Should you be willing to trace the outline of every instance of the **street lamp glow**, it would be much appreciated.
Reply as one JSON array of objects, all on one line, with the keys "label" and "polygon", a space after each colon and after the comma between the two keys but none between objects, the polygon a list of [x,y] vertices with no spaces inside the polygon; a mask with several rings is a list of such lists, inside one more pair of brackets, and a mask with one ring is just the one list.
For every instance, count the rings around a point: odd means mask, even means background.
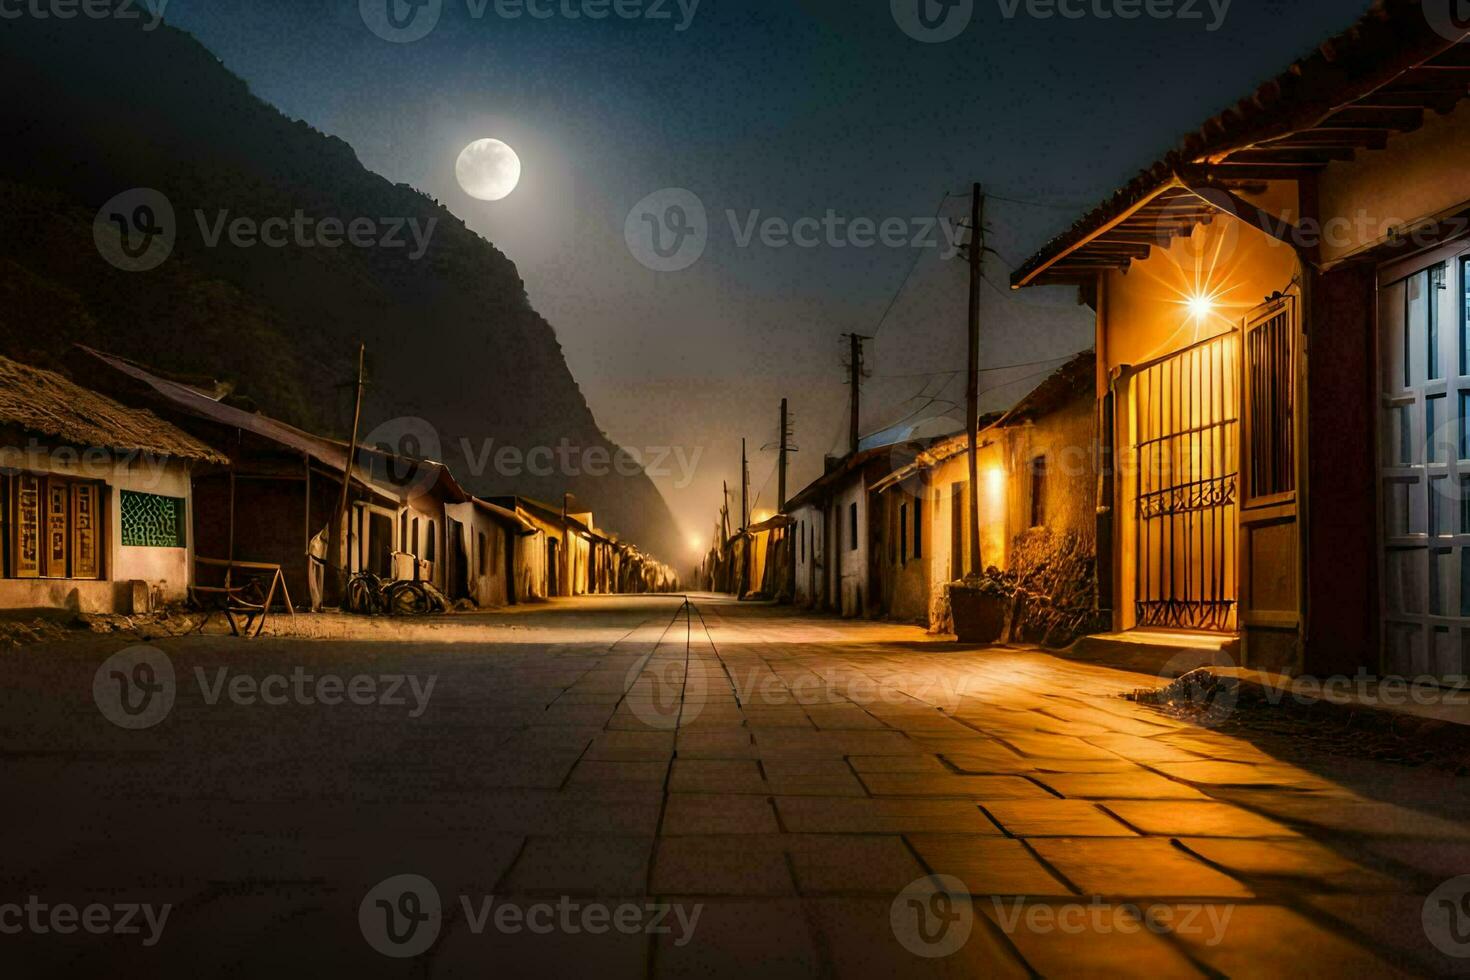
[{"label": "street lamp glow", "polygon": [[1197,320],[1204,320],[1214,313],[1217,305],[1213,296],[1204,294],[1195,294],[1187,299],[1187,306],[1191,315]]}]

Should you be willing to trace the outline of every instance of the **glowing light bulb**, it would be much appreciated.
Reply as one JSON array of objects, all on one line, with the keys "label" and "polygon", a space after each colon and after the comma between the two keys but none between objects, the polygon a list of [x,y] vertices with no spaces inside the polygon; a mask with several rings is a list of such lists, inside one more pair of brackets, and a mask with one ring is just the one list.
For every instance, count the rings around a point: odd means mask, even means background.
[{"label": "glowing light bulb", "polygon": [[1201,294],[1197,294],[1190,297],[1187,301],[1187,306],[1192,316],[1197,320],[1203,320],[1212,314],[1215,309],[1215,302],[1213,297]]}]

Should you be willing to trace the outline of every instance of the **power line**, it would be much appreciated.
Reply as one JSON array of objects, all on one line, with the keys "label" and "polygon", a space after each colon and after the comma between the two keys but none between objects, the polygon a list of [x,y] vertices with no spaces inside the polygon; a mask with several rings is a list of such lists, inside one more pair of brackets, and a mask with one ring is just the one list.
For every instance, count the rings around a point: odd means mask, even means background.
[{"label": "power line", "polygon": [[[1036,361],[1014,363],[985,368],[981,368],[981,373],[990,373],[1049,364],[1069,359],[1077,355],[1073,353]],[[950,376],[963,373],[963,368],[949,371],[923,372],[909,375],[875,375],[874,378],[880,380],[900,380],[916,378],[931,378],[945,376]]]},{"label": "power line", "polygon": [[[916,270],[919,263],[928,249],[914,249],[915,255],[903,280],[891,298],[873,331],[873,337],[876,338],[899,300]],[[940,198],[933,215],[933,219],[937,221],[944,208],[945,203],[956,195],[946,192]]]},{"label": "power line", "polygon": [[987,199],[997,200],[1020,205],[1072,211],[1086,211],[1087,205],[1058,204],[1049,202],[1023,199],[987,193]]}]

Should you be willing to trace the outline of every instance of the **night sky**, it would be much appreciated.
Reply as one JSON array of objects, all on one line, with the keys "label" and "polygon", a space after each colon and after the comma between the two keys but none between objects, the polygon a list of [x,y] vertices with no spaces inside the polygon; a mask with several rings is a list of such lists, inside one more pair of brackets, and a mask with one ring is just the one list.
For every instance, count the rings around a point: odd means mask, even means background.
[{"label": "night sky", "polygon": [[[1066,290],[1005,293],[1009,270],[1201,122],[1361,15],[1367,1],[1244,0],[1189,3],[1197,18],[1101,18],[1117,0],[1073,0],[1085,18],[1036,18],[1009,0],[976,0],[968,28],[944,43],[919,43],[904,32],[887,0],[702,0],[681,32],[690,0],[659,4],[669,19],[504,19],[494,6],[447,0],[435,30],[414,43],[389,43],[368,30],[355,0],[173,0],[166,19],[196,35],[265,100],[352,145],[366,167],[435,196],[516,261],[535,305],[555,326],[574,374],[608,435],[630,448],[678,446],[700,462],[688,486],[677,469],[656,479],[689,537],[709,535],[723,478],[737,486],[740,436],[758,449],[775,438],[779,398],[791,397],[800,448],[792,478],[793,491],[820,472],[822,453],[844,448],[846,408],[841,333],[874,333],[863,430],[959,412],[963,387],[965,272],[962,260],[944,261],[939,248],[740,245],[730,223],[768,218],[921,219],[962,216],[968,202],[943,196],[981,180],[989,193],[990,260],[984,297],[984,355],[986,376],[990,408],[1018,397],[1062,356],[1090,345],[1091,314]],[[709,212],[709,243],[700,261],[680,272],[655,273],[637,262],[624,241],[624,222],[635,202],[668,186],[692,190]],[[498,137],[517,149],[526,170],[520,188],[503,202],[476,202],[454,182],[459,149],[479,137]],[[752,480],[762,509],[774,506],[773,452],[755,452]]]}]

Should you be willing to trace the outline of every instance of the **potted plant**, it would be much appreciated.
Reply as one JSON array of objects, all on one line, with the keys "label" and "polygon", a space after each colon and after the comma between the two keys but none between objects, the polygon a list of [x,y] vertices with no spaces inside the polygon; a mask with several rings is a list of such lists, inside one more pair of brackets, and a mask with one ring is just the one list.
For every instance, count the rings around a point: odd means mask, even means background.
[{"label": "potted plant", "polygon": [[1003,635],[1008,612],[1014,597],[1015,585],[1007,574],[992,566],[983,575],[970,577],[950,584],[948,588],[955,632],[960,642],[990,644],[998,642]]}]

